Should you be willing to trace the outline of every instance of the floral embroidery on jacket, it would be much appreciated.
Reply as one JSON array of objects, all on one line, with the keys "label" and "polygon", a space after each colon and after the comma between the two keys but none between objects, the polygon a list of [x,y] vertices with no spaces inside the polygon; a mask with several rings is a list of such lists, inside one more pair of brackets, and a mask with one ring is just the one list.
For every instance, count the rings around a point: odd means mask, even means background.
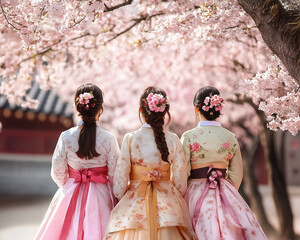
[{"label": "floral embroidery on jacket", "polygon": [[189,144],[190,150],[191,150],[192,158],[191,156],[191,161],[193,161],[193,159],[201,158],[205,158],[205,154],[204,153],[202,153],[206,151],[203,146],[199,145],[201,144],[197,142],[192,143],[194,144]]},{"label": "floral embroidery on jacket", "polygon": [[236,147],[236,144],[233,144],[231,147],[229,142],[230,141],[222,143],[220,147],[217,151],[218,154],[227,153],[226,161],[227,159],[228,163],[233,157],[233,153],[235,152],[234,148]]}]

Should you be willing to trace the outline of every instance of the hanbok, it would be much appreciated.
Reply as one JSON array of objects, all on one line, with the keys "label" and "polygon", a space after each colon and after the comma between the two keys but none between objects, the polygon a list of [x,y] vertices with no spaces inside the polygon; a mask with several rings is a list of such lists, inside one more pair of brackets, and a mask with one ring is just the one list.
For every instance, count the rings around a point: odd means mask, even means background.
[{"label": "hanbok", "polygon": [[90,159],[81,159],[75,154],[78,150],[78,141],[81,121],[78,126],[72,128],[62,133],[59,138],[55,151],[52,158],[52,164],[51,175],[53,179],[59,187],[51,202],[40,227],[34,239],[39,240],[93,240],[97,239],[102,240],[106,230],[111,211],[115,205],[116,201],[112,191],[112,184],[115,167],[119,152],[118,144],[114,135],[103,129],[97,123],[96,132],[96,151],[101,155]]},{"label": "hanbok", "polygon": [[140,129],[125,135],[122,145],[120,155],[117,164],[114,179],[114,194],[120,201],[112,211],[105,239],[116,240],[166,240],[170,239],[183,240],[189,240],[196,239],[193,231],[191,222],[186,204],[182,196],[185,193],[187,185],[186,163],[179,138],[174,134],[169,132],[165,132],[166,141],[169,151],[169,162],[164,162],[161,158],[160,153],[156,146],[153,130],[148,124],[144,124]]},{"label": "hanbok", "polygon": [[189,161],[189,165],[187,166],[189,178],[188,187],[185,197],[193,224],[194,229],[199,240],[263,240],[267,238],[248,205],[241,196],[237,190],[241,183],[243,175],[242,159],[238,142],[234,134],[222,127],[220,123],[215,121],[201,121],[197,127],[182,134],[182,142],[185,155]]}]

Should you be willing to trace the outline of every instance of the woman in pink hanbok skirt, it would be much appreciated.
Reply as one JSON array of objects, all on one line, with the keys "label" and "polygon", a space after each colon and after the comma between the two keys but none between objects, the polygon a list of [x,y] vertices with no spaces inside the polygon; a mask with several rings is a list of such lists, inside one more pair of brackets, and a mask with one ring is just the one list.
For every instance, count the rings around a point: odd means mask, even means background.
[{"label": "woman in pink hanbok skirt", "polygon": [[200,118],[199,125],[195,128],[186,132],[182,136],[182,143],[186,158],[190,160],[188,172],[190,173],[188,188],[185,195],[185,199],[187,203],[192,220],[194,229],[199,240],[265,240],[267,238],[249,207],[238,192],[238,189],[241,183],[243,175],[242,159],[238,142],[234,134],[222,127],[220,123],[214,120],[219,117],[224,101],[220,96],[219,91],[212,87],[204,87],[197,92],[194,99],[194,104],[196,111]]},{"label": "woman in pink hanbok skirt", "polygon": [[92,84],[83,84],[77,90],[75,96],[75,105],[77,110],[81,116],[82,120],[78,125],[62,133],[59,138],[55,151],[52,158],[52,164],[51,175],[54,181],[58,184],[59,188],[51,202],[40,227],[35,237],[36,240],[102,240],[104,236],[111,211],[115,204],[115,199],[112,192],[112,180],[117,158],[118,158],[119,148],[115,136],[100,127],[97,121],[102,111],[103,97],[102,91],[96,86]]}]

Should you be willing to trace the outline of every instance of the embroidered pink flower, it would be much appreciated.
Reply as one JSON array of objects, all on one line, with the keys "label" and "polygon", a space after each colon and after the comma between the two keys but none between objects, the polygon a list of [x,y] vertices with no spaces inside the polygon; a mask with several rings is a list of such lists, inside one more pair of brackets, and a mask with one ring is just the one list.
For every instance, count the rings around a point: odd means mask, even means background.
[{"label": "embroidered pink flower", "polygon": [[149,170],[147,173],[148,177],[149,177],[154,180],[159,180],[159,179],[162,174],[162,172],[158,170],[152,169],[153,170]]},{"label": "embroidered pink flower", "polygon": [[167,102],[168,104],[167,98],[166,98],[161,94],[156,94],[150,93],[146,99],[149,107],[150,111],[159,112],[163,112],[165,109]]},{"label": "embroidered pink flower", "polygon": [[189,145],[191,151],[194,152],[199,150],[200,148],[200,144],[197,142],[194,143]]},{"label": "embroidered pink flower", "polygon": [[229,143],[225,142],[227,143],[223,143],[222,146],[222,147],[226,149],[229,148]]},{"label": "embroidered pink flower", "polygon": [[231,153],[229,153],[226,160],[228,161],[232,159],[232,157],[233,157]]}]

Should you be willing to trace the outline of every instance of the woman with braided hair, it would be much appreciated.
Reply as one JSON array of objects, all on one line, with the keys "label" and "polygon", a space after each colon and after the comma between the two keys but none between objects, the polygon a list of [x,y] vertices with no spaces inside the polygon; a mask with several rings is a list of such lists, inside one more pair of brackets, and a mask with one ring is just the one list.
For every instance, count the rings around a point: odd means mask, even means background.
[{"label": "woman with braided hair", "polygon": [[52,160],[51,176],[59,188],[52,201],[35,238],[37,240],[66,240],[103,239],[111,211],[116,202],[112,190],[112,181],[119,150],[118,144],[115,136],[109,132],[101,128],[98,120],[102,112],[103,98],[103,93],[95,84],[83,84],[76,90],[74,103],[79,115],[82,119],[77,126],[65,131],[60,135]]},{"label": "woman with braided hair", "polygon": [[189,179],[188,188],[185,196],[189,209],[194,229],[199,240],[266,240],[267,238],[248,206],[238,192],[238,189],[241,183],[243,174],[242,160],[238,142],[234,134],[221,126],[220,122],[215,120],[220,116],[224,101],[219,92],[216,88],[208,86],[200,89],[196,94],[194,98],[194,104],[196,112],[200,119],[200,121],[197,127],[186,132],[182,136],[182,142],[185,155],[188,162],[188,171]]},{"label": "woman with braided hair", "polygon": [[186,204],[182,196],[185,192],[187,186],[186,163],[179,138],[173,133],[167,132],[164,126],[165,116],[168,115],[170,120],[168,97],[163,89],[152,87],[148,87],[143,93],[140,98],[140,114],[144,123],[140,129],[125,135],[122,145],[120,155],[118,160],[114,177],[114,194],[120,200],[116,207],[112,211],[105,240],[169,240],[173,239],[180,240],[190,240],[195,239]]}]

